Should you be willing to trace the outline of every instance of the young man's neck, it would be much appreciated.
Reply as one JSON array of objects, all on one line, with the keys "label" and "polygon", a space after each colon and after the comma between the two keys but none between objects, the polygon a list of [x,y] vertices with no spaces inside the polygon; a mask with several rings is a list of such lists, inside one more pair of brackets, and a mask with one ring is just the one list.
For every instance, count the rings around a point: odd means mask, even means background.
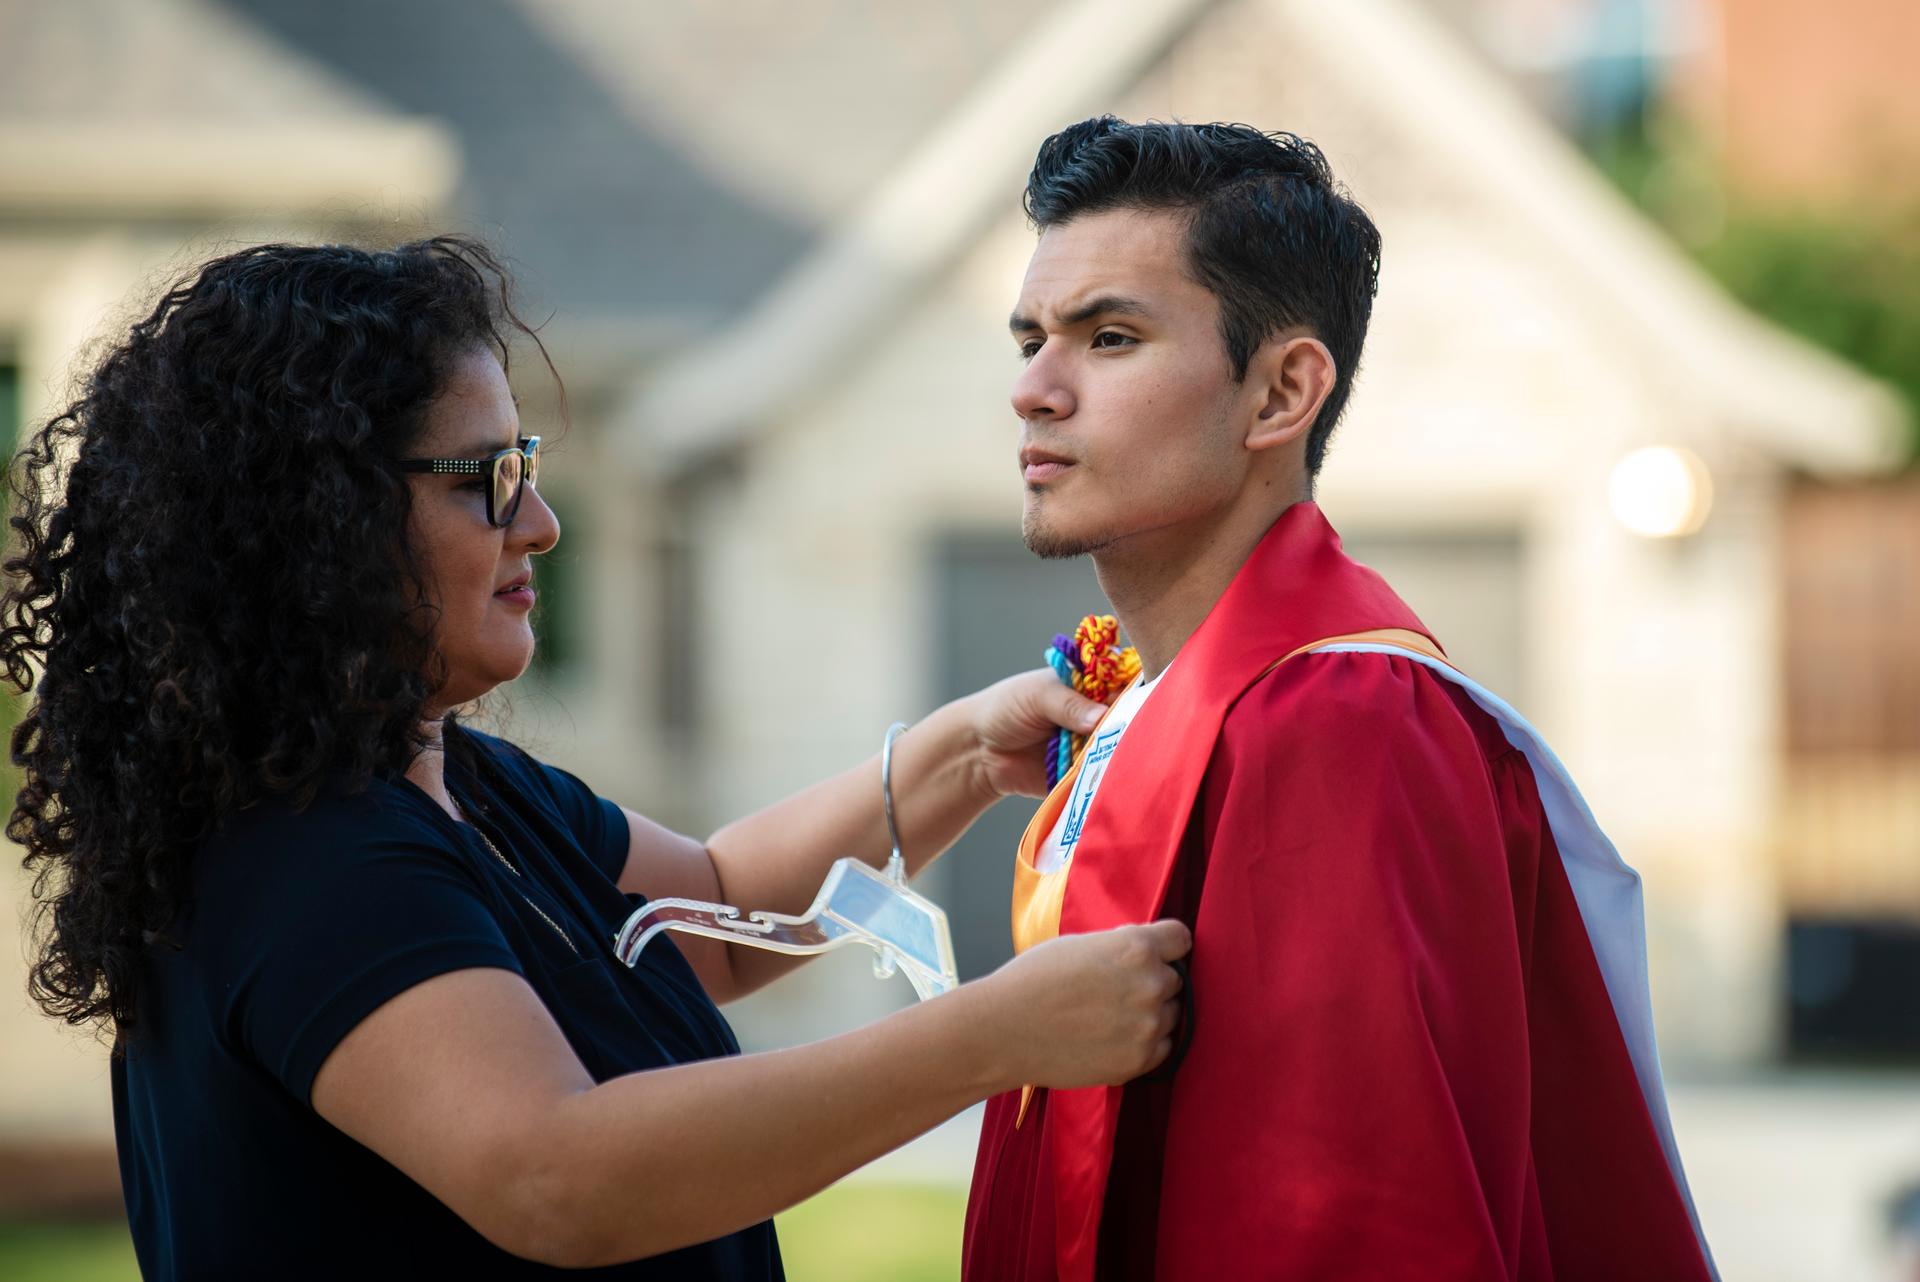
[{"label": "young man's neck", "polygon": [[1143,679],[1152,680],[1162,672],[1205,619],[1274,522],[1293,502],[1278,510],[1251,507],[1229,513],[1202,528],[1182,528],[1129,539],[1092,555],[1099,580],[1124,632],[1140,653]]}]

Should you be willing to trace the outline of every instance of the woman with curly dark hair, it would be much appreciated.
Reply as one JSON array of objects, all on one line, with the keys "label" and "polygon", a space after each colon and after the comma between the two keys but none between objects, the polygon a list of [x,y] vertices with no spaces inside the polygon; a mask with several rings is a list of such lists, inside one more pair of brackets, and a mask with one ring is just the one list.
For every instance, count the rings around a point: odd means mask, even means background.
[{"label": "woman with curly dark hair", "polygon": [[[11,742],[25,779],[7,828],[34,871],[39,927],[30,987],[49,1015],[114,1029],[113,1094],[124,1190],[142,1268],[149,1277],[337,1277],[349,1270],[502,1277],[597,1265],[610,1277],[767,1278],[781,1274],[769,1216],[970,1104],[1022,1082],[1070,1086],[1124,1081],[1165,1056],[1184,928],[1170,922],[1056,941],[957,991],[827,1042],[743,1057],[715,1004],[765,984],[791,961],[706,940],[650,946],[629,971],[607,944],[638,893],[799,912],[836,856],[882,859],[888,844],[871,762],[696,841],[669,832],[505,741],[461,725],[459,710],[524,670],[532,654],[533,559],[555,546],[560,524],[537,490],[540,437],[523,435],[506,376],[512,340],[538,342],[510,308],[505,272],[481,245],[445,237],[385,251],[269,244],[217,259],[177,285],[92,370],[74,403],[39,428],[14,463],[15,514],[0,646],[10,681],[35,696]],[[937,710],[898,741],[893,780],[914,862],[946,847],[998,795],[1041,790],[1041,741],[1097,710],[1041,673],[1018,676]]]}]

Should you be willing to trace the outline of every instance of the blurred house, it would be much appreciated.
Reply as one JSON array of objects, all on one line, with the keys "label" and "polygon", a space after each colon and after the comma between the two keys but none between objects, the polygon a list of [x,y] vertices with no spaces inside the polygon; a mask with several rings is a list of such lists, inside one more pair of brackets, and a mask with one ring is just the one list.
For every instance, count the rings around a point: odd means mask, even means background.
[{"label": "blurred house", "polygon": [[[1128,0],[841,6],[823,0],[639,7],[610,0],[348,0],[320,7],[291,0],[0,2],[0,408],[11,385],[26,423],[46,412],[73,351],[119,324],[165,275],[225,246],[276,236],[394,238],[429,226],[487,234],[523,264],[529,302],[566,374],[573,425],[543,480],[568,533],[541,568],[546,657],[503,710],[507,731],[615,797],[695,832],[875,751],[885,725],[1036,660],[1050,634],[1100,603],[1087,566],[1035,563],[1019,545],[1014,419],[1004,397],[1018,366],[1003,329],[1032,241],[1016,207],[1027,165],[1044,134],[1090,113],[1250,121],[1315,138],[1384,230],[1386,268],[1365,366],[1320,495],[1355,552],[1395,580],[1465,667],[1530,712],[1648,883],[1655,994],[1670,1059],[1751,1062],[1774,1048],[1781,881],[1769,842],[1782,759],[1780,502],[1786,477],[1869,475],[1893,457],[1901,412],[1877,387],[1737,311],[1645,226],[1525,106],[1405,0]],[[104,1069],[14,998],[0,999],[0,1137],[107,1133]],[[967,970],[1005,956],[1009,849],[1027,808],[1008,802],[926,878],[951,911]],[[835,958],[735,1012],[750,1043],[813,1036],[906,999]],[[1678,475],[1680,537],[1653,539],[1628,531]],[[522,383],[527,421],[544,425],[559,403],[537,376]],[[1665,447],[1649,473],[1615,466],[1644,447]]]},{"label": "blurred house", "polygon": [[[459,171],[457,147],[441,123],[383,108],[206,5],[97,0],[83,5],[0,4],[0,430],[9,438],[65,401],[69,372],[91,342],[129,323],[173,272],[228,245],[290,237],[389,235],[396,222],[440,217]],[[98,1151],[111,1128],[103,1048],[89,1035],[49,1023],[27,1004],[22,969],[12,964],[0,1001],[0,1204],[86,1209],[116,1187],[117,1173]],[[19,919],[28,883],[12,856],[1,878],[8,909],[0,919],[0,953],[19,959],[25,947]]]},{"label": "blurred house", "polygon": [[[1057,9],[807,258],[735,324],[639,382],[619,421],[627,457],[660,478],[668,581],[679,585],[665,649],[688,728],[686,784],[708,815],[735,812],[868,749],[885,722],[1032,659],[1090,597],[1084,568],[1035,566],[1016,543],[1015,425],[1002,397],[1018,366],[1002,326],[1032,242],[1015,200],[1040,134],[1098,109],[1141,117],[1249,120],[1316,138],[1384,230],[1386,266],[1365,368],[1323,478],[1322,501],[1355,550],[1394,580],[1465,666],[1528,711],[1560,751],[1627,855],[1647,876],[1656,1001],[1668,1057],[1679,1064],[1754,1062],[1776,1047],[1780,901],[1771,840],[1781,768],[1781,495],[1788,476],[1869,474],[1895,459],[1903,412],[1885,391],[1739,311],[1604,185],[1575,152],[1413,6],[1376,0],[1332,6],[1270,0],[1138,2]],[[1005,954],[1006,846],[1018,814],[994,817],[929,879],[958,919],[963,959],[977,969]],[[1697,533],[1648,539],[1624,525],[1657,479],[1623,458],[1651,446],[1695,488]]]},{"label": "blurred house", "polygon": [[[63,402],[87,350],[132,322],[180,272],[223,250],[271,239],[391,242],[439,230],[480,235],[508,253],[520,276],[522,308],[563,363],[572,428],[553,449],[544,486],[565,517],[564,547],[541,565],[543,654],[533,678],[500,705],[508,732],[580,769],[606,793],[692,828],[711,817],[683,797],[675,735],[659,728],[653,483],[640,472],[607,467],[605,414],[643,369],[723,326],[814,246],[831,224],[1020,34],[1032,5],[970,1],[940,13],[852,12],[826,1],[642,7],[606,0],[348,0],[320,7],[292,0],[0,0],[0,433],[35,424]],[[0,996],[0,1205],[49,1187],[49,1160],[77,1174],[43,1201],[86,1203],[86,1147],[111,1133],[102,1047],[38,1016],[15,981]],[[517,380],[529,429],[560,437],[560,399],[532,359]],[[18,912],[0,916],[0,947],[19,957]],[[25,907],[27,884],[15,869],[2,880],[8,905]]]},{"label": "blurred house", "polygon": [[[1920,827],[1920,572],[1920,471],[1895,480],[1796,485],[1784,518],[1786,748],[1776,846],[1787,938],[1784,991],[1788,1050],[1799,1059],[1915,1061],[1920,1050]],[[1703,218],[1688,219],[1708,241],[1728,222],[1764,220],[1812,244],[1854,245],[1856,261],[1805,259],[1802,288],[1848,318],[1824,323],[1828,340],[1882,348],[1885,371],[1896,378],[1914,366],[1910,289],[1901,274],[1920,238],[1920,107],[1906,67],[1920,34],[1920,8],[1894,0],[1843,0],[1814,12],[1778,0],[1715,0],[1705,5],[1713,35],[1678,69],[1670,90],[1675,113],[1714,159]],[[1800,248],[1748,268],[1750,283],[1790,282]],[[1830,301],[1879,297],[1880,307]]]}]

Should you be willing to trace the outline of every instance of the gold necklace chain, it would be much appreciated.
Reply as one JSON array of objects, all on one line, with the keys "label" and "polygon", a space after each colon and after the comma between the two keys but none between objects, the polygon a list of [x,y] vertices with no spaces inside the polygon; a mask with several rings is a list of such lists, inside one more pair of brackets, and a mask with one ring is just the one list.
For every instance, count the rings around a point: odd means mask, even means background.
[{"label": "gold necklace chain", "polygon": [[[468,819],[455,800],[453,805],[463,823],[477,835],[492,855],[516,878],[522,877],[521,872],[500,850],[486,833]],[[534,912],[565,941],[571,950],[578,956],[579,950],[566,931],[522,890],[521,897]],[[452,800],[451,791],[448,798]]]}]

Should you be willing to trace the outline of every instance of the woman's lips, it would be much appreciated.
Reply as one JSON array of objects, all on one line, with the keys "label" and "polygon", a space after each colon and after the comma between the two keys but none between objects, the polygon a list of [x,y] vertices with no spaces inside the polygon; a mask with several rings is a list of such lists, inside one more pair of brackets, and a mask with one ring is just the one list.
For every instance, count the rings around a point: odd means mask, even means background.
[{"label": "woman's lips", "polygon": [[530,584],[523,584],[494,594],[495,599],[511,605],[529,608],[535,603],[536,593]]},{"label": "woman's lips", "polygon": [[1058,461],[1036,461],[1026,465],[1023,470],[1024,479],[1029,484],[1039,484],[1058,476],[1073,465],[1069,463]]}]

